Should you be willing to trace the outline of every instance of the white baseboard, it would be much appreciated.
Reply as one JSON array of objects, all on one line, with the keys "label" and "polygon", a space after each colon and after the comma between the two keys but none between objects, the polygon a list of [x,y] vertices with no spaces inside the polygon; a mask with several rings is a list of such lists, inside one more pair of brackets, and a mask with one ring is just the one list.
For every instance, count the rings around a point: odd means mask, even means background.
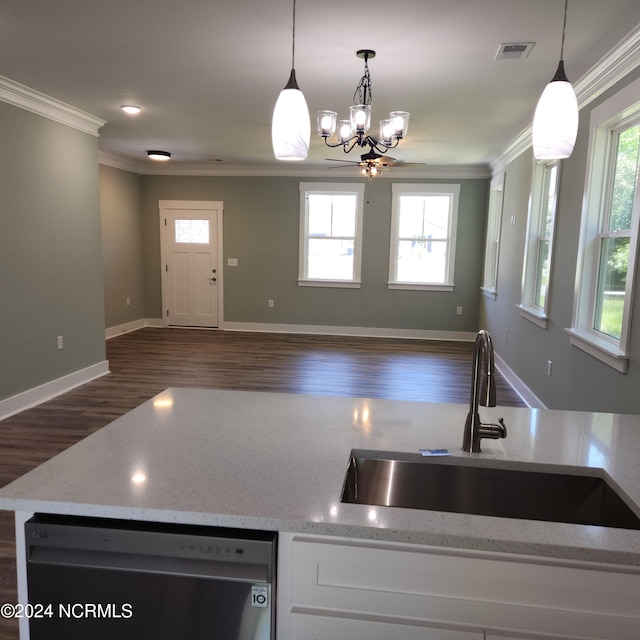
[{"label": "white baseboard", "polygon": [[109,339],[126,333],[138,330],[145,327],[161,327],[165,326],[161,318],[144,318],[111,327],[105,329],[105,339]]},{"label": "white baseboard", "polygon": [[508,383],[529,408],[543,409],[547,409],[543,402],[537,397],[515,373],[499,356],[498,354],[494,354],[495,362],[496,367]]},{"label": "white baseboard", "polygon": [[476,332],[463,332],[409,329],[389,328],[357,327],[318,325],[281,324],[237,322],[224,322],[222,329],[229,331],[305,334],[335,335],[361,337],[397,338],[408,339],[462,341],[475,341]]},{"label": "white baseboard", "polygon": [[85,368],[39,386],[20,393],[0,401],[0,420],[42,403],[83,384],[109,373],[108,361],[105,360]]}]

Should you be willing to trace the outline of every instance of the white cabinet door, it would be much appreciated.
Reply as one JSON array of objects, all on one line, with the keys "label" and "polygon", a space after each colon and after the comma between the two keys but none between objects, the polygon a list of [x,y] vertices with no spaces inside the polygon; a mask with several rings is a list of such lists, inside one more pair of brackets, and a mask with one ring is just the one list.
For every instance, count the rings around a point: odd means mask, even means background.
[{"label": "white cabinet door", "polygon": [[291,637],[297,640],[483,640],[484,635],[481,631],[471,632],[458,630],[430,628],[429,627],[362,619],[342,618],[336,618],[323,615],[294,614],[291,617]]}]

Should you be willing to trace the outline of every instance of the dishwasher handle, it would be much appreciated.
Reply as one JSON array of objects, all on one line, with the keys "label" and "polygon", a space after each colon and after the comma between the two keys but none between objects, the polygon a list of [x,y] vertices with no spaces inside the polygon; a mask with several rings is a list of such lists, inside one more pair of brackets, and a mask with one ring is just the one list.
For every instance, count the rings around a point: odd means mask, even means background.
[{"label": "dishwasher handle", "polygon": [[28,565],[68,566],[103,569],[117,571],[170,574],[171,575],[267,584],[269,580],[269,569],[267,565],[244,563],[231,563],[207,559],[198,559],[131,553],[113,552],[94,550],[36,546],[29,549]]}]

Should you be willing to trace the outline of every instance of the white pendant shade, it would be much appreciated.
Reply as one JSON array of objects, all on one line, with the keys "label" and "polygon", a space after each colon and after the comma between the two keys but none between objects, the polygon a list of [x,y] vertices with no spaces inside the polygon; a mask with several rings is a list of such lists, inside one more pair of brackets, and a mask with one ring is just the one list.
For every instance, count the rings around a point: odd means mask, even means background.
[{"label": "white pendant shade", "polygon": [[576,95],[570,82],[562,80],[552,80],[546,87],[539,100],[535,112],[533,124],[533,151],[536,159],[558,159],[567,158],[572,154],[577,134],[579,116]]},{"label": "white pendant shade", "polygon": [[[292,89],[291,82],[281,91],[274,108],[272,123],[272,141],[275,158],[279,160],[290,161],[300,161],[307,158],[310,139],[310,119],[308,107],[302,91],[296,86]],[[295,83],[294,70],[292,74]]]}]

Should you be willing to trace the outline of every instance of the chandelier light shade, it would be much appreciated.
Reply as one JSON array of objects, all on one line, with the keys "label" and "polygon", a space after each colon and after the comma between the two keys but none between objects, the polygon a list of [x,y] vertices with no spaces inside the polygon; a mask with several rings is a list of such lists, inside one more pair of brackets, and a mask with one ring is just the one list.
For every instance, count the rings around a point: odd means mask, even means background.
[{"label": "chandelier light shade", "polygon": [[[364,74],[356,88],[353,98],[354,103],[350,108],[349,120],[337,120],[337,112],[324,110],[318,112],[318,133],[328,147],[342,147],[344,152],[348,153],[356,147],[370,147],[372,154],[375,149],[382,153],[397,146],[400,140],[406,137],[409,119],[409,113],[405,111],[392,111],[388,117],[380,121],[380,130],[379,136],[367,135],[371,125],[371,104],[372,98],[371,79],[367,61],[375,57],[376,51],[363,49],[356,52],[357,57],[364,60]],[[333,143],[328,140],[337,133],[337,142]]]},{"label": "chandelier light shade", "polygon": [[546,159],[563,159],[571,156],[576,140],[579,118],[578,105],[575,92],[565,73],[563,56],[568,0],[565,0],[564,20],[560,60],[555,75],[544,90],[539,100],[534,114],[532,138],[534,157],[539,160]]},{"label": "chandelier light shade", "polygon": [[272,142],[274,154],[277,160],[292,161],[300,161],[307,158],[310,138],[310,119],[308,107],[304,96],[297,83],[294,64],[295,52],[295,0],[293,0],[293,8],[292,67],[288,83],[280,93],[275,105],[272,120]]}]

